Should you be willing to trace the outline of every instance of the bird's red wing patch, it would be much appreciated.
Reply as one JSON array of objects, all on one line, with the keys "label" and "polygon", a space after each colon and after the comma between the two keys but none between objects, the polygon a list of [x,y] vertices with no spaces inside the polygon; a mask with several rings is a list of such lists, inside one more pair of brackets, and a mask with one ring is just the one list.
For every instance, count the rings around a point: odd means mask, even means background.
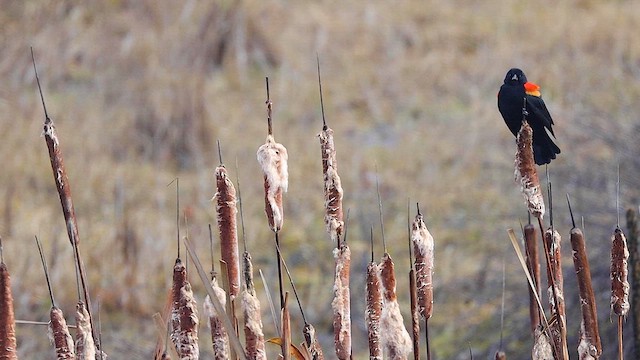
[{"label": "bird's red wing patch", "polygon": [[525,90],[526,94],[539,97],[541,96],[540,90],[540,86],[537,85],[537,84],[530,82],[526,82],[524,85]]}]

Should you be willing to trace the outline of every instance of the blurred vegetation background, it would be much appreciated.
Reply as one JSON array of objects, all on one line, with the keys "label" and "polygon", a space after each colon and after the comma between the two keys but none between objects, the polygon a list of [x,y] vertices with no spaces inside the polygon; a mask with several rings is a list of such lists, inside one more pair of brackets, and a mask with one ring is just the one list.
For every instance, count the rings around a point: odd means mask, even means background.
[{"label": "blurred vegetation background", "polygon": [[[352,317],[354,325],[354,358],[364,358],[367,351],[362,291],[369,250],[369,227],[376,229],[376,258],[382,255],[375,188],[376,167],[379,175],[388,250],[396,260],[400,300],[408,322],[407,201],[419,202],[436,242],[435,313],[430,323],[435,359],[468,359],[470,346],[476,358],[491,358],[500,344],[502,264],[506,264],[506,302],[503,346],[510,358],[527,358],[530,348],[527,284],[505,233],[528,219],[513,176],[514,140],[497,111],[496,95],[507,69],[518,66],[538,85],[554,118],[562,154],[549,167],[556,196],[554,212],[556,227],[567,240],[570,224],[564,195],[571,193],[575,213],[584,219],[606,357],[615,355],[615,332],[609,320],[609,237],[616,223],[616,168],[620,164],[620,209],[639,204],[640,151],[638,114],[640,91],[640,3],[632,1],[427,1],[371,2],[255,0],[239,1],[16,1],[4,0],[0,12],[0,226],[5,260],[12,274],[17,319],[46,321],[50,304],[33,236],[44,241],[57,302],[72,317],[76,298],[73,260],[41,130],[44,119],[29,53],[34,48],[49,113],[57,125],[79,223],[80,249],[87,267],[94,304],[100,302],[103,345],[112,358],[150,359],[157,337],[151,316],[164,308],[176,254],[175,189],[166,185],[180,177],[181,209],[189,220],[181,225],[209,263],[207,224],[215,224],[213,169],[218,163],[215,143],[218,138],[232,178],[240,178],[249,251],[276,290],[275,262],[263,208],[262,177],[254,154],[266,136],[265,75],[270,78],[275,138],[289,148],[290,189],[285,199],[284,252],[296,280],[308,320],[318,329],[327,356],[333,354],[330,304],[332,296],[333,248],[324,230],[321,161],[317,134],[321,128],[315,53],[320,57],[327,122],[334,130],[346,206],[351,209],[348,238],[352,248]],[[19,354],[26,359],[52,356],[44,327],[18,325]],[[564,252],[570,350],[576,348],[579,319],[576,284],[568,240]],[[259,282],[266,336],[275,336],[263,288]],[[201,350],[205,359],[211,344],[202,320]],[[200,304],[205,294],[199,279],[191,277]],[[301,320],[292,306],[300,343]]]}]

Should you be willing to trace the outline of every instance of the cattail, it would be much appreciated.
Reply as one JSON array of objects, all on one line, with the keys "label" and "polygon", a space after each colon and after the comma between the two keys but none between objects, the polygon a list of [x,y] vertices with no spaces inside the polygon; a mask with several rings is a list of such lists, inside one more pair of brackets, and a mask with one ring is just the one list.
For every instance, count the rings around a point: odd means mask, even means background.
[{"label": "cattail", "polygon": [[68,329],[66,321],[61,310],[53,305],[50,312],[49,337],[52,343],[55,347],[56,355],[57,360],[68,359],[75,359],[73,338],[71,336]]},{"label": "cattail", "polygon": [[[219,360],[228,360],[230,352],[228,334],[222,323],[220,316],[215,309],[215,308],[209,295],[207,295],[204,302],[204,312],[209,320],[209,324],[213,346],[214,359]],[[226,293],[218,284],[218,280],[214,277],[211,284],[217,298],[224,308],[226,305]]]},{"label": "cattail", "polygon": [[368,333],[368,337],[370,360],[382,360],[381,336],[380,331],[380,322],[382,311],[382,297],[379,273],[379,267],[375,262],[371,262],[367,267],[366,288],[366,310],[365,317]]},{"label": "cattail", "polygon": [[[17,360],[17,345],[15,329],[15,321],[10,276],[6,265],[4,261],[0,261],[0,359]],[[0,254],[2,246],[0,242]]]},{"label": "cattail", "polygon": [[390,360],[406,360],[409,354],[412,350],[412,344],[410,336],[405,327],[404,322],[397,299],[396,288],[396,283],[393,260],[388,253],[385,253],[380,266],[380,282],[382,287],[383,299],[383,303],[380,321],[380,328],[382,335],[382,346]]},{"label": "cattail", "polygon": [[539,328],[536,331],[534,335],[535,341],[534,345],[532,349],[532,360],[555,360],[556,358],[553,354],[553,348],[549,339],[546,333]]},{"label": "cattail", "polygon": [[563,292],[563,276],[561,264],[561,238],[558,232],[550,228],[544,234],[550,267],[547,272],[549,285],[548,294],[551,310],[551,314],[557,318],[551,325],[551,334],[555,349],[560,352],[557,356],[561,359],[568,359],[568,352],[566,340],[566,319],[565,302]]},{"label": "cattail", "polygon": [[275,142],[273,135],[269,134],[265,143],[259,147],[257,154],[258,161],[261,166],[264,176],[265,204],[265,210],[270,227],[275,233],[282,229],[284,217],[283,202],[283,193],[287,191],[288,185],[288,168],[287,164],[288,156],[286,148],[280,143]]},{"label": "cattail", "polygon": [[578,228],[574,227],[570,233],[570,239],[573,251],[573,259],[575,271],[578,279],[580,306],[582,317],[582,321],[580,327],[580,338],[578,348],[579,359],[583,360],[590,359],[598,359],[602,352],[601,342],[598,327],[596,304],[594,292],[591,279],[590,267],[586,251],[586,245],[582,231]]},{"label": "cattail", "polygon": [[241,304],[244,317],[244,329],[246,344],[246,355],[249,360],[266,360],[266,356],[263,329],[261,318],[260,304],[256,294],[253,279],[253,269],[251,261],[251,257],[249,253],[245,251],[243,257],[243,261],[244,265],[243,269],[245,284],[242,294],[242,300]]},{"label": "cattail", "polygon": [[617,226],[611,239],[612,244],[611,253],[611,311],[618,316],[618,347],[619,359],[624,359],[623,348],[623,320],[627,314],[630,308],[629,300],[628,263],[629,254],[626,237],[620,228]]},{"label": "cattail", "polygon": [[325,126],[322,131],[318,135],[321,147],[324,182],[325,210],[325,222],[327,231],[332,241],[337,244],[342,235],[344,224],[342,203],[343,195],[343,191],[340,178],[337,171],[337,165],[336,152],[333,137],[333,130]]},{"label": "cattail", "polygon": [[351,356],[351,329],[350,306],[350,297],[349,278],[351,255],[350,248],[344,243],[338,248],[334,249],[334,256],[336,263],[334,285],[334,298],[332,302],[335,351],[338,359],[349,359]]},{"label": "cattail", "polygon": [[96,360],[96,351],[94,342],[91,331],[91,325],[89,321],[89,317],[84,303],[80,301],[76,306],[76,313],[75,317],[76,325],[76,331],[75,352],[78,360]]},{"label": "cattail", "polygon": [[432,279],[434,264],[434,240],[427,228],[424,222],[422,214],[418,213],[412,225],[412,233],[411,237],[413,244],[415,254],[415,258],[414,262],[416,274],[417,299],[419,312],[422,317],[427,320],[432,316],[433,310],[433,283]]},{"label": "cattail", "polygon": [[501,350],[499,351],[497,351],[496,354],[495,359],[498,360],[507,360],[507,357],[505,352]]},{"label": "cattail", "polygon": [[611,308],[614,314],[623,317],[627,315],[630,307],[628,298],[629,296],[628,270],[627,265],[629,254],[626,237],[618,226],[612,236],[611,265],[611,281],[612,285],[611,298]]},{"label": "cattail", "polygon": [[230,179],[224,166],[221,165],[215,169],[216,184],[217,192],[215,196],[217,207],[217,223],[219,232],[221,253],[221,258],[227,264],[227,268],[229,283],[229,295],[232,300],[238,295],[240,290],[239,257],[236,218],[237,211],[236,204],[236,191]]},{"label": "cattail", "polygon": [[324,356],[320,345],[317,338],[315,328],[310,324],[305,324],[303,331],[303,333],[305,340],[305,346],[308,352],[311,357],[311,360],[324,360]]},{"label": "cattail", "polygon": [[187,279],[186,267],[178,257],[175,263],[173,274],[172,299],[171,320],[172,327],[171,338],[178,352],[180,359],[185,360],[193,360],[198,359],[199,355],[198,338],[198,317],[196,304],[190,284]]},{"label": "cattail", "polygon": [[531,224],[526,224],[523,229],[525,246],[527,270],[531,276],[535,286],[535,290],[528,286],[530,303],[530,321],[532,334],[535,334],[536,329],[542,324],[541,320],[539,307],[536,299],[540,297],[541,287],[540,262],[539,257],[537,233],[535,227]]},{"label": "cattail", "polygon": [[545,212],[545,208],[544,201],[534,160],[532,144],[533,131],[527,122],[523,121],[521,128],[517,135],[517,149],[515,163],[515,180],[520,183],[522,192],[529,211],[534,217],[542,219]]}]

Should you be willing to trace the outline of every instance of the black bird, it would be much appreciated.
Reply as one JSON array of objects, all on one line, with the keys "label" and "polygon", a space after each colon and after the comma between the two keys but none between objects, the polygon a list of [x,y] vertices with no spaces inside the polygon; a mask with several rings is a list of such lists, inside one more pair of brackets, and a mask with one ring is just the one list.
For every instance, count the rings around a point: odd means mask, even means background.
[{"label": "black bird", "polygon": [[[540,87],[534,83],[528,82],[526,76],[522,70],[515,68],[511,68],[507,73],[505,77],[504,82],[498,93],[498,108],[506,124],[512,133],[516,136],[520,129],[522,122],[524,116],[533,130],[533,145],[534,159],[536,164],[540,165],[549,164],[560,152],[560,148],[554,143],[555,135],[552,128],[553,120],[541,96]],[[523,116],[523,106],[527,107]]]}]

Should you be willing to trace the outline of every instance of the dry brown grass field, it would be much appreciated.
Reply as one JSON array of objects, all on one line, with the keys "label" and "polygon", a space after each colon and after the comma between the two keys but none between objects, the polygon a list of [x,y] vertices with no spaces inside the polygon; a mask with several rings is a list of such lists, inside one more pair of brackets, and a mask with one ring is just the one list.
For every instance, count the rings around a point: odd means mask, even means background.
[{"label": "dry brown grass field", "polygon": [[[377,167],[384,210],[386,243],[397,267],[399,300],[408,317],[407,200],[419,201],[435,243],[435,304],[429,330],[436,359],[468,359],[470,346],[476,359],[492,358],[499,345],[503,261],[507,264],[504,348],[510,359],[525,359],[531,351],[526,281],[505,232],[527,220],[527,214],[513,176],[514,141],[496,107],[496,94],[508,68],[519,67],[540,86],[553,118],[562,153],[549,167],[554,187],[555,228],[567,239],[571,225],[564,196],[570,192],[577,217],[583,216],[606,359],[616,355],[615,326],[609,320],[609,236],[616,223],[616,167],[620,165],[620,208],[637,207],[640,200],[640,3],[633,1],[321,1],[80,1],[0,1],[0,228],[6,264],[11,271],[16,319],[47,321],[50,302],[33,235],[42,240],[48,260],[57,303],[70,316],[77,300],[73,260],[42,134],[43,115],[28,47],[33,46],[49,114],[56,123],[72,189],[92,298],[100,301],[103,348],[114,359],[151,359],[157,337],[151,316],[164,308],[176,254],[175,187],[166,185],[180,177],[180,209],[189,219],[181,227],[210,264],[207,224],[215,224],[214,196],[218,138],[231,179],[240,178],[248,245],[256,267],[263,270],[272,290],[277,289],[272,239],[264,214],[262,177],[255,153],[266,137],[265,76],[269,76],[276,139],[288,147],[290,175],[281,240],[284,254],[296,280],[307,318],[318,331],[325,353],[332,357],[331,303],[333,278],[332,245],[324,229],[322,168],[317,134],[322,128],[316,69],[316,53],[320,58],[327,123],[334,129],[345,207],[350,209],[351,283],[354,359],[367,357],[363,291],[369,252],[369,227],[376,229],[376,258],[382,256],[375,181]],[[43,326],[17,325],[19,356],[28,360],[54,355]],[[570,353],[575,356],[579,318],[576,281],[568,243],[564,251]],[[257,283],[267,338],[275,335],[262,283]],[[295,343],[302,341],[298,307],[291,306]],[[199,307],[206,295],[197,276],[190,275]],[[203,358],[211,357],[211,339],[203,335],[200,344]]]}]

